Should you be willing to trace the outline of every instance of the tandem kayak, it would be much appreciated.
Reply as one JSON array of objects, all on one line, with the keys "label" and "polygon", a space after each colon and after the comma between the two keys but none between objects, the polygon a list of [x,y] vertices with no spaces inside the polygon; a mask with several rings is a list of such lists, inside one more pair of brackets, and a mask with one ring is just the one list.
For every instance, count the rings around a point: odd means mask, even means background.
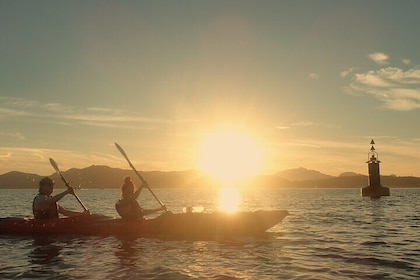
[{"label": "tandem kayak", "polygon": [[47,220],[36,220],[32,218],[18,218],[14,217],[0,218],[0,234],[27,234],[31,235],[46,234],[69,234],[92,235],[128,235],[142,237],[149,237],[183,239],[199,239],[216,238],[234,236],[253,236],[262,234],[272,227],[279,223],[282,219],[288,215],[288,210],[271,210],[267,211],[259,210],[251,212],[243,212],[227,213],[223,212],[207,213],[179,213],[175,214],[167,212],[155,218],[140,220],[129,220],[99,215],[84,215]]}]

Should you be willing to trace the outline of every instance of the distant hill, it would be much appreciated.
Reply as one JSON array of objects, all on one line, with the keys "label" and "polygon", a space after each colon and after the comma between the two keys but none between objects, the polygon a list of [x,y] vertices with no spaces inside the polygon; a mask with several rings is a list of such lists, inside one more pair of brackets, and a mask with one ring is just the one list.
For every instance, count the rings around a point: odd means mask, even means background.
[{"label": "distant hill", "polygon": [[[131,176],[135,185],[139,185],[141,182],[137,175],[131,170],[126,170],[98,165],[93,165],[89,167],[81,169],[73,168],[66,171],[61,171],[64,177],[72,187],[89,189],[94,188],[100,189],[113,188],[120,188],[125,177]],[[217,183],[201,172],[193,170],[179,171],[167,172],[155,171],[139,172],[150,186],[157,188],[170,188],[195,187],[199,186],[208,187],[213,186]],[[0,175],[0,189],[38,189],[39,180],[44,176],[13,171]],[[49,177],[55,181],[58,189],[66,187],[57,173],[52,173]]]},{"label": "distant hill", "polygon": [[16,171],[13,171],[0,175],[0,189],[5,188],[11,189],[20,188],[25,185],[25,188],[38,188],[38,182],[43,177],[35,174],[33,174],[25,173]]},{"label": "distant hill", "polygon": [[315,170],[310,170],[300,167],[301,168],[290,169],[276,173],[275,176],[294,181],[313,180],[317,180],[328,179],[333,178],[333,176],[327,175]]},{"label": "distant hill", "polygon": [[340,174],[339,177],[343,177],[356,176],[362,176],[364,175],[352,172],[344,172]]},{"label": "distant hill", "polygon": [[[264,175],[254,176],[240,184],[245,187],[290,188],[359,188],[368,185],[368,176],[350,172],[346,172],[337,177],[324,174],[318,171],[301,168],[296,168],[283,171],[270,175]],[[136,185],[140,184],[140,180],[132,170],[126,170],[98,165],[93,165],[89,167],[81,169],[73,168],[62,172],[67,181],[75,188],[95,188],[99,189],[112,188],[119,188],[126,176],[131,176]],[[196,170],[187,170],[185,171],[173,171],[169,172],[155,171],[140,172],[149,185],[154,188],[196,188],[217,187],[218,183],[207,176],[203,173]],[[0,175],[0,189],[38,189],[38,182],[43,176],[15,171]],[[392,188],[420,188],[420,178],[416,177],[399,177],[395,175],[389,176],[381,176],[382,185]],[[56,173],[54,173],[49,176],[57,182],[57,188],[65,188],[64,184]]]}]

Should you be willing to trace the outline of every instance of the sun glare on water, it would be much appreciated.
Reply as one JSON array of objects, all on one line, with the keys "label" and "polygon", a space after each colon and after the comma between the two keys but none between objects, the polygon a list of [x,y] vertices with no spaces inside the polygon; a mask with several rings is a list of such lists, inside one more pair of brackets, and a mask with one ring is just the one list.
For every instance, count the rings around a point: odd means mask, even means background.
[{"label": "sun glare on water", "polygon": [[224,130],[207,135],[207,136],[202,143],[199,150],[199,169],[211,176],[225,185],[231,185],[245,178],[256,174],[259,170],[261,163],[261,151],[256,142],[248,135],[232,130]]},{"label": "sun glare on water", "polygon": [[241,201],[241,197],[239,189],[234,187],[225,187],[227,188],[222,188],[220,189],[218,209],[222,211],[229,212],[236,212],[238,209],[239,205]]}]

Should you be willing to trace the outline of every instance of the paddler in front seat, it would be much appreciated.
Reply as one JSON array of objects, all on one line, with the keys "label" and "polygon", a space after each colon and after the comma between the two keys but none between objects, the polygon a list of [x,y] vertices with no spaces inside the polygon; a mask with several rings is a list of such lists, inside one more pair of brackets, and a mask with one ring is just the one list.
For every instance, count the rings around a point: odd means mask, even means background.
[{"label": "paddler in front seat", "polygon": [[86,214],[90,214],[89,210],[82,212],[74,212],[66,209],[62,207],[58,204],[58,201],[68,194],[74,194],[74,190],[72,187],[68,187],[67,190],[59,194],[52,196],[54,189],[55,184],[53,180],[48,177],[42,178],[39,183],[39,192],[35,197],[33,201],[33,213],[35,219],[48,219],[59,218],[59,214],[66,216],[72,216]]},{"label": "paddler in front seat", "polygon": [[165,206],[155,209],[144,209],[138,204],[137,199],[141,192],[143,188],[147,186],[145,181],[135,191],[134,188],[135,188],[130,176],[129,176],[124,179],[124,183],[121,188],[121,199],[118,200],[115,205],[117,211],[120,216],[125,219],[134,219],[134,220],[143,218],[143,216],[165,210]]}]

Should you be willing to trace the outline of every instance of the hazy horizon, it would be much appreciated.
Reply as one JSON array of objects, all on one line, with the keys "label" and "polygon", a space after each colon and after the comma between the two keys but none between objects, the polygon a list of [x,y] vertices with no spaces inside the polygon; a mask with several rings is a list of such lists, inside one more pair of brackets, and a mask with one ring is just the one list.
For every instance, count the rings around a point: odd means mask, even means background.
[{"label": "hazy horizon", "polygon": [[[259,176],[263,176],[267,175],[268,176],[275,175],[278,173],[303,169],[309,172],[313,171],[315,172],[319,172],[320,174],[335,177],[337,177],[344,174],[345,175],[348,173],[352,173],[357,175],[368,176],[368,172],[362,173],[355,172],[351,171],[345,171],[339,174],[335,175],[324,173],[318,170],[304,167],[297,167],[275,171],[272,173],[259,173],[251,175],[252,176],[254,175]],[[181,172],[196,171],[206,173],[197,168],[190,168],[192,169],[174,170],[165,170],[167,171],[159,170],[136,170],[141,173],[144,172]],[[40,176],[48,176],[55,175],[57,171],[51,171],[51,173],[45,174],[41,174],[30,172],[26,172],[19,170],[11,170],[6,172],[0,173],[2,175],[12,172],[28,173],[34,174]],[[121,169],[125,171],[133,171],[130,167],[125,168],[123,167],[116,167],[104,165],[89,165],[91,166],[79,167],[75,169],[86,169],[93,166],[101,166],[118,169]],[[409,177],[417,177],[419,176],[405,175],[397,174],[393,173],[389,174],[384,174],[380,173],[381,176],[386,176]],[[66,169],[60,169],[60,171],[64,173],[76,167],[70,167],[72,168]],[[133,172],[133,176],[136,177],[136,176]]]}]

